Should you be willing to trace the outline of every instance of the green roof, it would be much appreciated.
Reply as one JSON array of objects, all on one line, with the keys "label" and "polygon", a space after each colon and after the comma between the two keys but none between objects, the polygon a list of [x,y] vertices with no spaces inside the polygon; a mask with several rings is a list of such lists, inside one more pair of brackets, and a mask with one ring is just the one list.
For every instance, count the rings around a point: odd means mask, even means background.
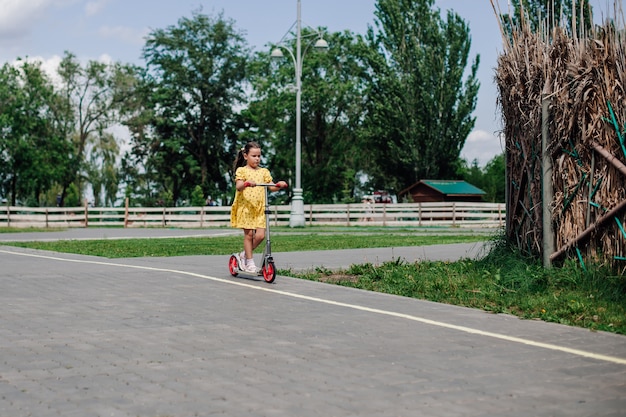
[{"label": "green roof", "polygon": [[444,194],[449,195],[483,195],[487,193],[484,191],[464,181],[448,180],[423,180],[422,182],[428,186]]}]

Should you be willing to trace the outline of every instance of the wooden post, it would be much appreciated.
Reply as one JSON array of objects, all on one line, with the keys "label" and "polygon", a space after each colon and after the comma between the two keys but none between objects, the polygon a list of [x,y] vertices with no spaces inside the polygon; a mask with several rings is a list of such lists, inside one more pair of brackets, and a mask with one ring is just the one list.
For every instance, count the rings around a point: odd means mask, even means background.
[{"label": "wooden post", "polygon": [[505,227],[505,235],[508,239],[512,237],[512,234],[509,234],[509,228],[512,228],[510,221],[510,214],[512,211],[512,205],[510,200],[511,196],[511,186],[512,178],[510,178],[509,159],[509,154],[507,151],[507,147],[505,146],[504,154],[505,164]]},{"label": "wooden post", "polygon": [[45,227],[47,228],[49,227],[49,223],[48,208],[46,208],[45,211]]},{"label": "wooden post", "polygon": [[86,198],[84,201],[84,227],[87,228],[88,226],[88,201]]},{"label": "wooden post", "polygon": [[585,228],[588,228],[590,224],[591,208],[591,204],[593,195],[593,181],[595,169],[595,154],[596,153],[592,152],[592,157],[590,175],[588,191],[588,199],[586,209],[586,213]]},{"label": "wooden post", "polygon": [[421,228],[422,224],[422,202],[419,202],[418,205],[418,224]]},{"label": "wooden post", "polygon": [[383,206],[383,226],[386,226],[387,217],[386,215],[386,211],[387,203],[384,203]]},{"label": "wooden post", "polygon": [[125,200],[125,209],[124,224],[124,228],[127,228],[129,219],[129,200],[128,196]]},{"label": "wooden post", "polygon": [[[553,187],[552,180],[553,166],[548,149],[549,137],[549,126],[550,108],[551,100],[545,91],[542,100],[542,225],[543,237],[542,241],[543,263],[544,268],[550,268],[552,264],[551,256],[554,252],[555,248],[555,239],[552,223],[551,212],[550,208],[553,201]],[[544,91],[548,89],[547,81]]]},{"label": "wooden post", "polygon": [[452,211],[452,226],[455,227],[456,225],[456,204],[457,203],[453,202]]}]

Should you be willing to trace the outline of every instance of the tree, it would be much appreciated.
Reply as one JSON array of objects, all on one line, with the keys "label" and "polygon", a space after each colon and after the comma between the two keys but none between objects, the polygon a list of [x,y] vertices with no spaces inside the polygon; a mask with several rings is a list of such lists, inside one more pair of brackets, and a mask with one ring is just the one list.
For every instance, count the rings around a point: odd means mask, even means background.
[{"label": "tree", "polygon": [[496,156],[486,164],[484,171],[484,175],[483,190],[487,192],[486,200],[490,202],[505,202],[505,185],[506,181],[505,172],[505,159],[503,153]]},{"label": "tree", "polygon": [[522,27],[522,22],[526,22],[533,33],[541,31],[550,34],[554,27],[563,27],[567,29],[569,33],[585,37],[590,33],[593,26],[592,15],[592,8],[588,0],[511,0],[510,4],[513,8],[513,15],[505,14],[501,15],[501,19],[507,33],[511,34],[514,27]]},{"label": "tree", "polygon": [[143,56],[147,63],[144,81],[145,111],[129,123],[133,136],[133,160],[144,165],[147,187],[157,186],[156,194],[161,195],[170,192],[175,201],[189,198],[196,185],[200,184],[206,194],[216,195],[230,187],[226,175],[234,157],[231,151],[237,141],[235,109],[244,103],[244,83],[246,79],[246,63],[250,57],[243,35],[235,29],[233,22],[225,19],[221,14],[214,18],[194,11],[191,18],[180,18],[178,25],[155,30],[149,34],[143,50]]},{"label": "tree", "polygon": [[[301,139],[302,183],[305,201],[311,203],[330,203],[336,201],[354,201],[353,191],[358,180],[357,173],[367,152],[363,152],[359,131],[365,104],[366,74],[367,67],[363,59],[364,51],[367,47],[362,39],[349,32],[325,33],[324,38],[329,43],[329,50],[323,53],[317,52],[310,46],[319,36],[319,32],[306,28],[302,32],[304,56],[302,72]],[[263,144],[269,167],[275,177],[293,182],[295,159],[296,112],[294,84],[295,70],[293,60],[287,58],[271,64],[267,53],[261,53],[256,58],[251,77],[251,81],[254,88],[254,97],[246,113],[248,128]],[[295,38],[281,46],[295,52]]]},{"label": "tree", "polygon": [[11,204],[15,205],[18,199],[26,204],[34,206],[40,205],[40,197],[57,181],[61,178],[61,168],[67,164],[67,147],[55,123],[55,117],[52,106],[56,99],[52,84],[39,63],[20,61],[15,65],[5,64],[0,71],[0,190],[2,194],[9,195]]},{"label": "tree", "polygon": [[[90,60],[84,67],[73,54],[66,52],[58,68],[58,73],[61,79],[61,99],[57,101],[55,111],[57,115],[57,122],[67,141],[71,146],[70,161],[65,167],[62,182],[61,204],[63,204],[68,189],[73,183],[81,197],[90,174],[94,175],[93,165],[89,170],[88,162],[92,154],[108,154],[107,170],[111,169],[110,163],[116,159],[117,155],[110,155],[111,151],[117,152],[117,146],[111,146],[111,141],[116,139],[106,130],[122,122],[121,110],[125,102],[133,97],[135,86],[135,67],[118,63],[110,64]],[[93,178],[96,183],[100,182],[99,175]],[[116,177],[109,175],[109,180]]]},{"label": "tree", "polygon": [[468,168],[466,161],[462,161],[458,171],[458,176],[469,183],[485,191],[484,201],[491,202],[505,202],[505,170],[504,155],[503,153],[496,156],[488,162],[484,168],[480,167],[475,159]]},{"label": "tree", "polygon": [[99,145],[91,153],[90,158],[86,166],[86,174],[93,190],[94,206],[114,206],[117,198],[119,183],[119,169],[117,165],[117,159],[119,155],[119,146],[114,136],[109,133],[103,133],[98,140]]},{"label": "tree", "polygon": [[459,163],[459,155],[476,119],[473,117],[479,85],[476,74],[479,63],[479,55],[466,73],[471,41],[468,25],[455,12],[448,12],[445,21],[434,7],[434,0],[378,0],[375,13],[376,31],[370,26],[367,37],[372,51],[369,56],[370,78],[364,134],[368,141],[372,156],[369,170],[372,187],[402,189],[421,179],[442,179],[454,177]]}]

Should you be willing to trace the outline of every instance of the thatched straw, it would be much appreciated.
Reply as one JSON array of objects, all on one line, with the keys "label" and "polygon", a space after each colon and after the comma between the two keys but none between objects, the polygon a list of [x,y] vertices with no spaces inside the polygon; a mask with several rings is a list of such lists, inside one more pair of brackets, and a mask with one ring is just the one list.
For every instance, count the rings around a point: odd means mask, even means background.
[{"label": "thatched straw", "polygon": [[[626,163],[626,34],[614,28],[615,21],[598,28],[586,38],[580,38],[558,27],[546,34],[547,29],[534,34],[524,22],[508,35],[501,24],[504,49],[498,60],[496,79],[499,90],[498,103],[503,117],[509,189],[507,235],[526,252],[540,257],[543,237],[541,213],[541,103],[544,98],[551,99],[549,129],[550,139],[548,150],[554,166],[553,173],[554,200],[551,206],[557,251],[564,248],[562,255],[578,260],[577,248],[584,262],[591,261],[609,265],[622,272],[626,271],[626,237],[622,230],[626,222],[626,210],[619,209],[612,220],[593,227],[605,214],[626,201],[626,175],[593,146],[597,145],[618,161]],[[500,8],[496,0],[491,0],[495,13],[500,16]],[[593,231],[581,236],[590,226]]]}]

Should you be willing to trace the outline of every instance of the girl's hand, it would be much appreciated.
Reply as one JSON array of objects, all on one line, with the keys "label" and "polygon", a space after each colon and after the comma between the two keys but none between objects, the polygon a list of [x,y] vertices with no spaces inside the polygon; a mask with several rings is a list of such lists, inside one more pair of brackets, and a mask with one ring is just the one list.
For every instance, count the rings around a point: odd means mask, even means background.
[{"label": "girl's hand", "polygon": [[255,187],[256,185],[256,183],[252,181],[245,181],[244,184],[244,188],[249,187]]},{"label": "girl's hand", "polygon": [[282,189],[283,188],[287,188],[288,186],[288,184],[284,181],[280,181],[275,184],[276,186],[277,187]]}]

